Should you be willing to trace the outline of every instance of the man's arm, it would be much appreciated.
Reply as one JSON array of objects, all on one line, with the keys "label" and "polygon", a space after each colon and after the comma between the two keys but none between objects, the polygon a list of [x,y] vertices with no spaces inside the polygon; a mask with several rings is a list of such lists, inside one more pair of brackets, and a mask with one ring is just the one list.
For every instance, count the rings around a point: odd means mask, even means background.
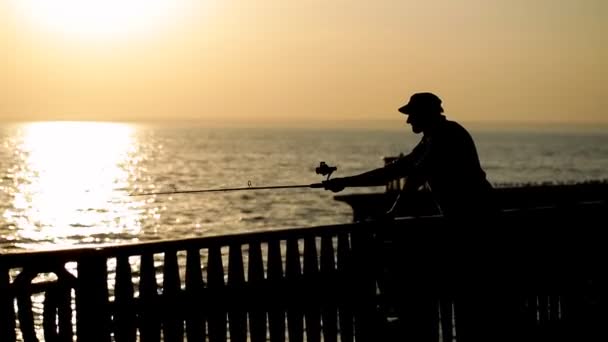
[{"label": "man's arm", "polygon": [[398,159],[393,162],[382,167],[353,176],[338,178],[334,178],[324,182],[326,189],[336,192],[342,191],[345,187],[355,187],[378,186],[384,185],[389,181],[401,177],[407,176],[408,172],[413,168],[415,161],[416,154],[416,149],[411,153]]},{"label": "man's arm", "polygon": [[389,172],[387,171],[386,167],[382,167],[356,175],[341,178],[337,178],[330,180],[340,184],[344,187],[356,187],[375,186],[379,186],[385,184],[387,180]]},{"label": "man's arm", "polygon": [[433,143],[430,139],[423,138],[423,140],[415,149],[415,156],[412,160],[404,187],[402,192],[409,192],[416,191],[425,184],[427,179],[431,161],[430,157]]}]

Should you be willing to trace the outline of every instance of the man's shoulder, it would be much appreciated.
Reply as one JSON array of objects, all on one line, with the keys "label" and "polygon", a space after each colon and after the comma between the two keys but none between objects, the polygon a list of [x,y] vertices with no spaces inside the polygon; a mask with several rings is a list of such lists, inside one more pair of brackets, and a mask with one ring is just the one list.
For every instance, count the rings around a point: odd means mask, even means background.
[{"label": "man's shoulder", "polygon": [[454,120],[446,119],[442,122],[444,123],[444,127],[454,129],[464,129],[464,127],[458,122]]},{"label": "man's shoulder", "polygon": [[466,128],[459,123],[455,121],[446,119],[443,123],[443,131],[447,133],[448,134],[462,134],[469,135],[469,134]]},{"label": "man's shoulder", "polygon": [[452,148],[456,148],[456,146],[468,146],[473,143],[474,145],[473,138],[466,128],[459,123],[455,121],[451,120],[445,120],[442,126],[441,133],[442,134],[438,134],[438,140],[443,141],[443,144],[449,145]]}]

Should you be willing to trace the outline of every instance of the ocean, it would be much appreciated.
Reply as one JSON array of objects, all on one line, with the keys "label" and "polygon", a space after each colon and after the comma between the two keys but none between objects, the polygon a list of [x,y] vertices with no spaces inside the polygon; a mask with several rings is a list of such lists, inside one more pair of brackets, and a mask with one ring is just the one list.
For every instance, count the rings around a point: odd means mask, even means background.
[{"label": "ocean", "polygon": [[[384,157],[409,152],[420,138],[404,126],[393,129],[333,129],[225,128],[212,128],[201,125],[181,125],[59,122],[0,125],[0,253],[84,245],[114,244],[235,233],[249,231],[343,223],[352,221],[351,207],[333,199],[334,193],[319,189],[252,190],[195,194],[131,196],[146,192],[310,184],[324,179],[314,171],[321,161],[339,167],[334,177],[345,176],[382,166]],[[608,130],[530,129],[497,129],[476,127],[469,129],[476,143],[481,161],[490,181],[497,186],[530,183],[564,183],[608,179]],[[382,187],[363,189],[347,189],[343,193],[385,191]]]}]

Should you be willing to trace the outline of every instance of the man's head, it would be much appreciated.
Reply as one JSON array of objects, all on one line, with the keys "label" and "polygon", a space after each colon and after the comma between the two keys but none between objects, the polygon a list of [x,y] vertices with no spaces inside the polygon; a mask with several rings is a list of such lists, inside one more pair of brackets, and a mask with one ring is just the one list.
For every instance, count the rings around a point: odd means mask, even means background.
[{"label": "man's head", "polygon": [[441,99],[432,93],[425,92],[423,93],[417,93],[412,95],[407,104],[399,108],[399,112],[408,115],[407,121],[412,127],[413,133],[420,133],[426,130],[440,117],[443,112],[442,103]]}]

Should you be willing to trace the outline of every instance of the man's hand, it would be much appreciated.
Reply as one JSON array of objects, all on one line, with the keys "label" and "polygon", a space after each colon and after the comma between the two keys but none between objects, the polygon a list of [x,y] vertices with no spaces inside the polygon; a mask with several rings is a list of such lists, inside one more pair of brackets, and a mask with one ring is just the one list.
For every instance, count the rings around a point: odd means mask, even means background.
[{"label": "man's hand", "polygon": [[339,192],[343,190],[346,186],[347,185],[344,179],[345,178],[332,178],[334,179],[327,180],[322,182],[324,189],[329,190],[333,192]]}]

